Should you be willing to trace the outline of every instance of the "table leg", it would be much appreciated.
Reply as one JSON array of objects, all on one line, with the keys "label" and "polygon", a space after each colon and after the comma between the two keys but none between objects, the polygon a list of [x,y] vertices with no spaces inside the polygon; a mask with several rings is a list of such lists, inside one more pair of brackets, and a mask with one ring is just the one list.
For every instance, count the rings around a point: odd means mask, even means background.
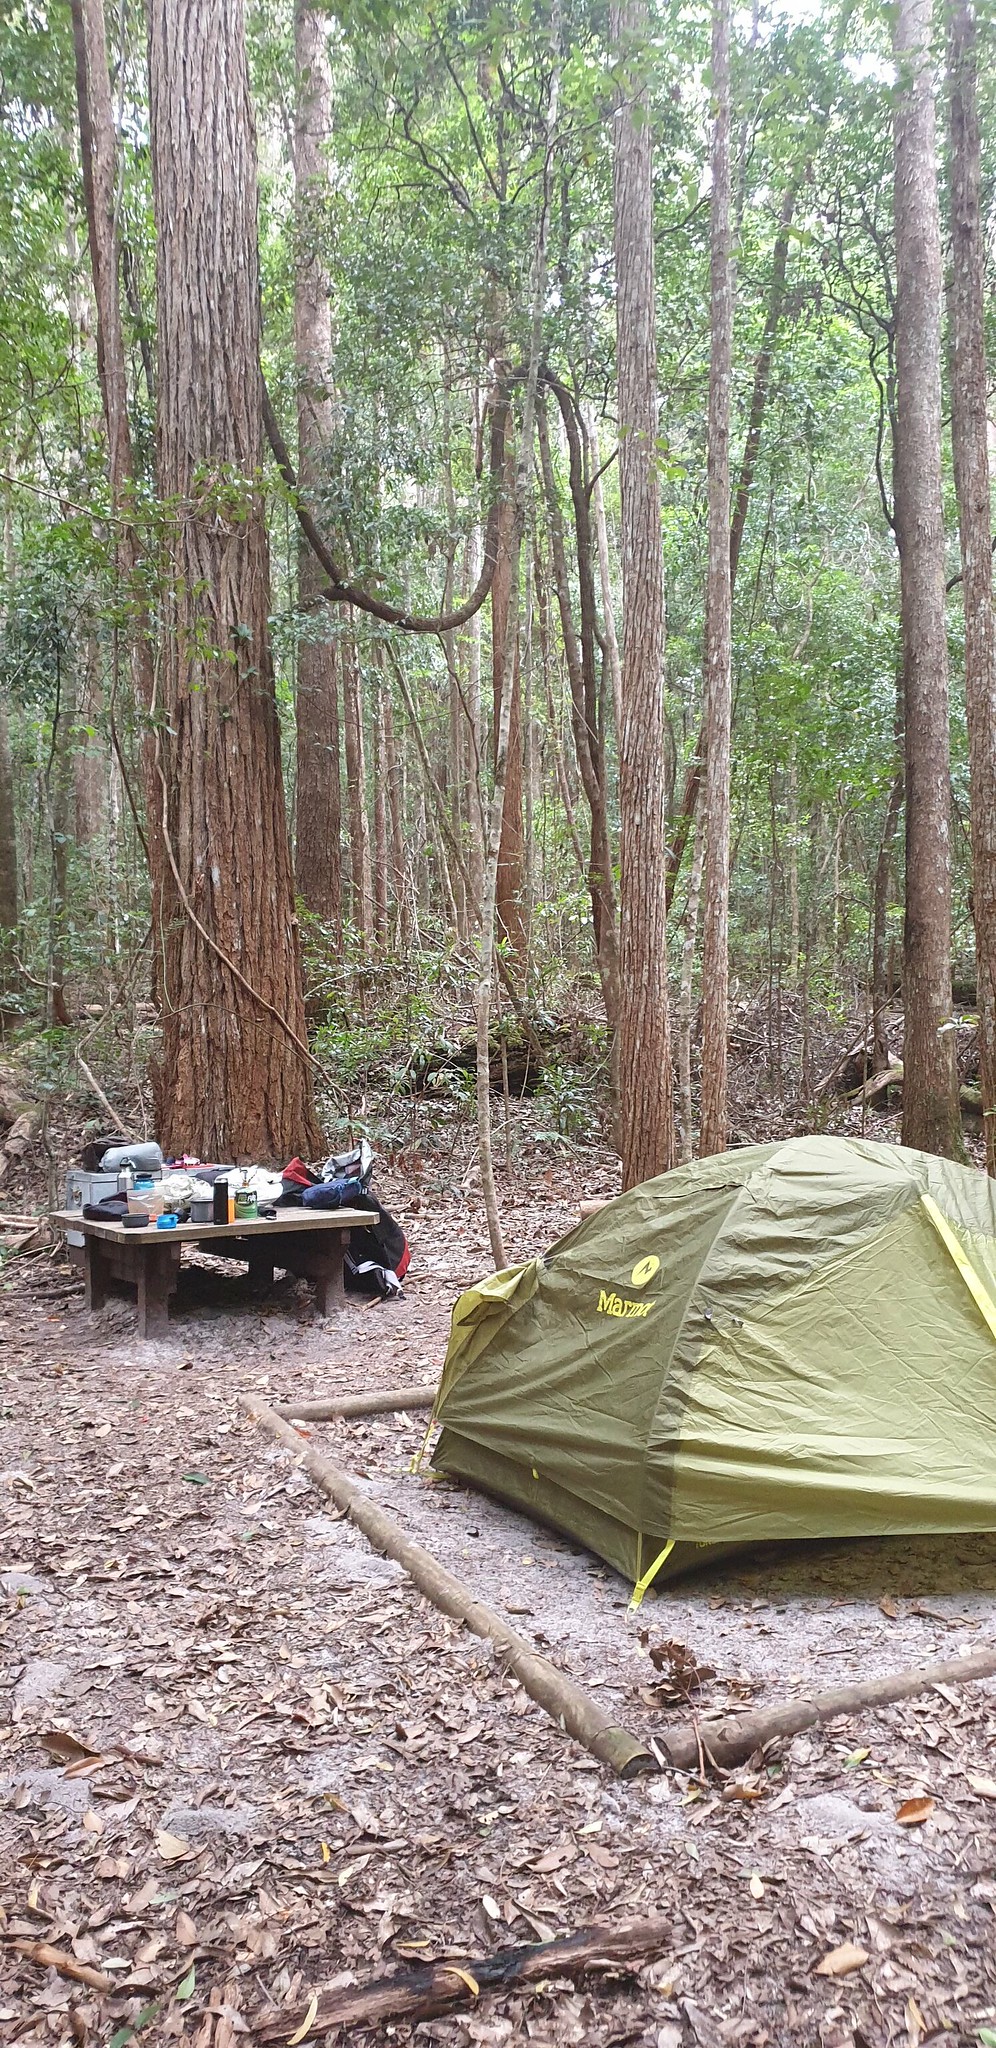
[{"label": "table leg", "polygon": [[321,1270],[316,1272],[314,1283],[316,1311],[321,1315],[327,1315],[331,1309],[345,1307],[344,1273],[344,1239],[338,1234],[322,1248]]},{"label": "table leg", "polygon": [[110,1269],[99,1240],[87,1235],[84,1242],[84,1275],[86,1307],[93,1314],[103,1307],[107,1297]]},{"label": "table leg", "polygon": [[277,1255],[287,1270],[313,1282],[316,1312],[323,1316],[345,1304],[343,1277],[344,1269],[344,1246],[349,1240],[349,1232],[322,1233],[320,1242],[316,1234],[309,1238],[305,1233],[289,1235]]},{"label": "table leg", "polygon": [[250,1244],[248,1252],[249,1281],[251,1291],[255,1294],[264,1295],[272,1288],[274,1280],[275,1259],[272,1250],[268,1248],[268,1243]]},{"label": "table leg", "polygon": [[138,1278],[138,1332],[140,1339],[166,1336],[169,1325],[169,1302],[176,1288],[179,1261],[172,1249],[149,1246],[144,1252]]}]

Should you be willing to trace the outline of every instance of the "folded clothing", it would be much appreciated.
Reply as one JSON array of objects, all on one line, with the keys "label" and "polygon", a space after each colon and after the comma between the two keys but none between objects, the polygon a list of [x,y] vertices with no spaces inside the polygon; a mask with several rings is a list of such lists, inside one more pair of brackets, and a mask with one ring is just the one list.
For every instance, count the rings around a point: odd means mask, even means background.
[{"label": "folded clothing", "polygon": [[340,1178],[303,1188],[301,1195],[302,1207],[334,1210],[343,1207],[368,1206],[370,1199],[362,1182],[356,1178]]}]

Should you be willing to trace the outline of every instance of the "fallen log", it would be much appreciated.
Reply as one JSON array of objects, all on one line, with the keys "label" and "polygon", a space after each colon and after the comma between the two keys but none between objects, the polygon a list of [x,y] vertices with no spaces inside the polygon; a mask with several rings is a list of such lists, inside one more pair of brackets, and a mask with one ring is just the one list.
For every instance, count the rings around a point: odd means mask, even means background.
[{"label": "fallen log", "polygon": [[106,1992],[113,1988],[114,1979],[106,1973],[79,1961],[73,1955],[55,1948],[46,1942],[16,1938],[9,1943],[15,1951],[39,1966],[54,1968],[59,1974],[95,1990]]},{"label": "fallen log", "polygon": [[273,1413],[284,1420],[325,1420],[393,1412],[403,1410],[432,1408],[437,1389],[433,1386],[412,1387],[358,1395],[341,1395],[313,1401],[273,1403]]},{"label": "fallen log", "polygon": [[[616,1970],[666,1948],[675,1935],[672,1920],[659,1916],[592,1925],[567,1938],[500,1950],[487,1958],[437,1962],[375,1978],[366,1985],[343,1988],[319,1994],[307,2032],[316,2039],[333,2027],[353,2028],[403,2018],[414,2023],[475,2002],[483,1992],[505,1990],[521,1984],[562,1977],[576,1979],[598,1970]],[[311,2006],[295,2009],[272,2009],[256,2019],[252,2033],[263,2043],[285,2042],[301,2027],[311,2010]]]},{"label": "fallen log", "polygon": [[595,1701],[515,1632],[502,1616],[475,1598],[471,1591],[426,1550],[409,1540],[392,1517],[376,1505],[346,1471],[312,1449],[273,1409],[251,1396],[242,1396],[244,1406],[278,1442],[290,1451],[316,1484],[361,1531],[376,1550],[400,1563],[418,1589],[442,1611],[458,1620],[473,1633],[494,1644],[502,1661],[528,1694],[564,1730],[623,1778],[659,1771],[659,1761],[631,1732],[612,1722]]},{"label": "fallen log", "polygon": [[755,1712],[712,1721],[705,1714],[694,1723],[658,1733],[654,1740],[675,1769],[697,1769],[703,1756],[722,1769],[741,1764],[772,1740],[787,1737],[838,1717],[896,1702],[944,1684],[959,1684],[996,1674],[996,1647],[970,1656],[906,1670],[839,1688],[827,1690]]},{"label": "fallen log", "polygon": [[850,1092],[848,1099],[866,1104],[891,1087],[902,1085],[904,1073],[902,1061],[894,1061],[889,1068],[873,1075]]}]

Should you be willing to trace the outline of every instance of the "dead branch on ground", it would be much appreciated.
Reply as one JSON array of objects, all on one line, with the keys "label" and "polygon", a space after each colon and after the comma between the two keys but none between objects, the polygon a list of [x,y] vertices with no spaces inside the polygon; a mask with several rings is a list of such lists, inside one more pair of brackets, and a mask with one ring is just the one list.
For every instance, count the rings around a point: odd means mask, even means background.
[{"label": "dead branch on ground", "polygon": [[363,1395],[334,1395],[322,1400],[273,1403],[273,1413],[284,1420],[327,1420],[401,1411],[432,1408],[437,1388],[433,1385],[367,1393]]},{"label": "dead branch on ground", "polygon": [[746,1714],[713,1721],[703,1715],[694,1723],[658,1733],[655,1740],[675,1769],[698,1770],[702,1753],[721,1769],[741,1764],[771,1741],[789,1736],[838,1717],[892,1703],[945,1684],[950,1685],[996,1675],[996,1648],[970,1656],[904,1671],[826,1691]]},{"label": "dead branch on ground", "polygon": [[[440,1961],[320,1995],[308,2031],[316,2038],[333,2027],[353,2028],[401,2018],[415,2022],[473,2003],[486,1991],[499,1991],[538,1980],[579,1977],[598,1970],[619,1970],[667,1947],[674,1934],[673,1923],[663,1915],[591,1925],[568,1938],[501,1950],[488,1957],[460,1962]],[[264,2012],[252,2030],[263,2043],[285,2042],[303,2023],[310,2008]]]},{"label": "dead branch on ground", "polygon": [[493,1643],[503,1663],[531,1697],[559,1726],[624,1778],[659,1770],[658,1759],[628,1731],[612,1721],[580,1687],[535,1651],[500,1615],[475,1598],[471,1591],[428,1552],[410,1541],[393,1518],[380,1509],[343,1469],[310,1448],[297,1431],[256,1397],[242,1396],[245,1407],[277,1441],[288,1448],[314,1481],[362,1532],[377,1551],[399,1562],[417,1587],[442,1612],[456,1618],[473,1633]]}]

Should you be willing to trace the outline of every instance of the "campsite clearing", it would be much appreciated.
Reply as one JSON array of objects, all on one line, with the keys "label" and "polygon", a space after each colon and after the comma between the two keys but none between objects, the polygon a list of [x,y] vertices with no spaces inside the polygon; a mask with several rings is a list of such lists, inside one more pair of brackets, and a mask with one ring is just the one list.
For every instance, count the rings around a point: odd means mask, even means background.
[{"label": "campsite clearing", "polygon": [[[702,1788],[686,1776],[622,1784],[570,1743],[497,1669],[484,1646],[446,1623],[322,1499],[238,1407],[243,1389],[269,1399],[416,1383],[440,1361],[452,1297],[487,1264],[462,1204],[433,1202],[432,1223],[412,1228],[415,1264],[403,1304],[348,1307],[323,1331],[290,1283],[260,1310],[244,1282],[228,1282],[230,1307],[184,1301],[164,1344],[137,1343],[134,1308],[119,1301],[87,1320],[77,1282],[38,1265],[7,1294],[3,1508],[8,1675],[15,1692],[1,1757],[0,1865],[9,1937],[48,1944],[115,1983],[100,1991],[10,1954],[0,2005],[0,2040],[34,2011],[39,2038],[65,2039],[70,2009],[89,2016],[96,2041],[158,1999],[164,2007],[155,2037],[228,2043],[226,2006],[248,2025],[277,2003],[296,2013],[339,1970],[365,1980],[423,1957],[460,1960],[610,1918],[665,1914],[673,1939],[637,1975],[490,1993],[477,2010],[432,2021],[418,2040],[508,2042],[679,2045],[884,2042],[939,2030],[996,2027],[993,1835],[996,1685],[923,1698],[795,1740],[771,1767]],[[424,1413],[309,1422],[308,1431],[423,1543],[640,1732],[685,1709],[661,1705],[689,1656],[707,1670],[702,1698],[759,1705],[797,1690],[973,1650],[992,1637],[996,1604],[996,1538],[892,1539],[730,1561],[626,1614],[629,1587],[604,1565],[483,1496],[406,1474]],[[509,1211],[522,1254],[571,1225],[565,1187]],[[836,1977],[829,1963],[848,1943],[869,1958]]]}]

